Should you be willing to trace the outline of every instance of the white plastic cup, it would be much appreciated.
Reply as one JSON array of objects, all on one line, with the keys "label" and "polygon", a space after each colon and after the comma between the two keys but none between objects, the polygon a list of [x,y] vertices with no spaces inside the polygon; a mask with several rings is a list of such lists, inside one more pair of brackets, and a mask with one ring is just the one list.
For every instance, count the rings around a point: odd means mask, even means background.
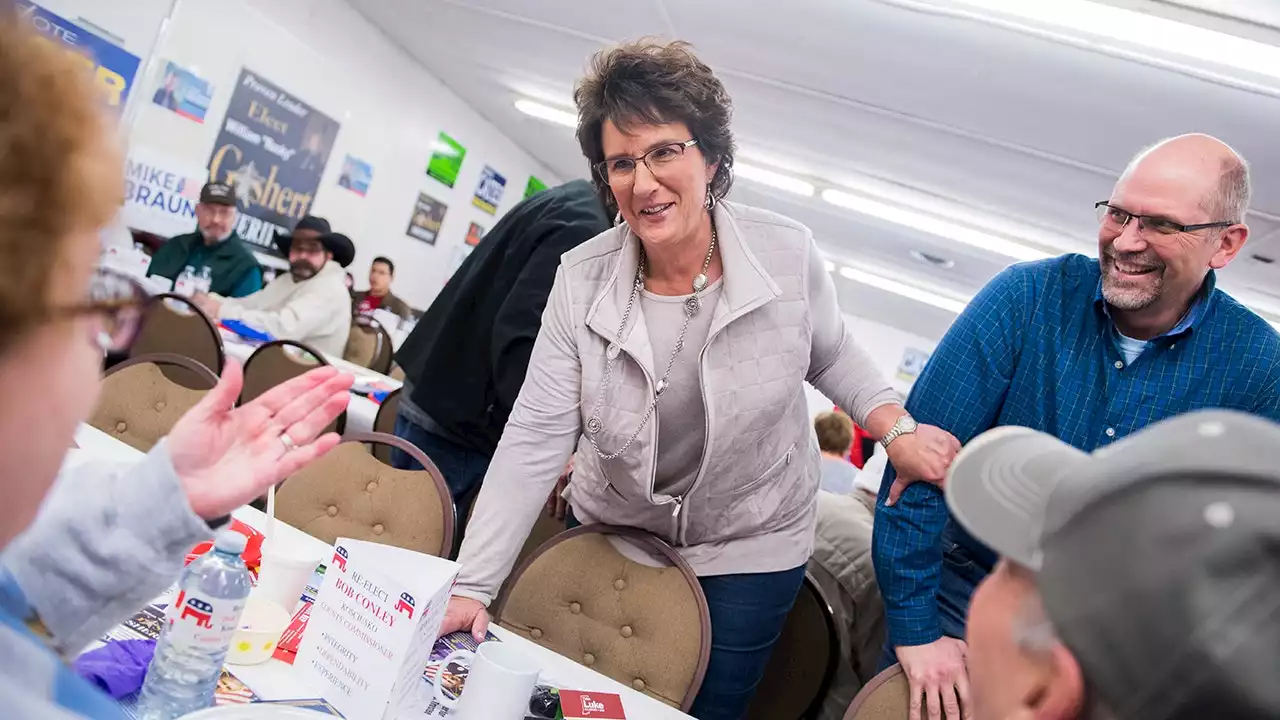
[{"label": "white plastic cup", "polygon": [[253,590],[253,596],[273,603],[283,608],[292,615],[300,601],[302,593],[311,577],[324,559],[300,544],[277,538],[267,538],[262,547],[262,556],[257,587]]}]

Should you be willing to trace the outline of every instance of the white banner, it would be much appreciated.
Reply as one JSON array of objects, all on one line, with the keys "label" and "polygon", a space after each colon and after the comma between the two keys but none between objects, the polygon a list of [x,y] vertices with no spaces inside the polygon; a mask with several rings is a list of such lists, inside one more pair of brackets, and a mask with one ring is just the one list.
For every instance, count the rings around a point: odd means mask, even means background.
[{"label": "white banner", "polygon": [[142,147],[133,147],[129,153],[126,166],[126,195],[120,218],[131,228],[151,232],[166,238],[196,230],[195,206],[198,202],[200,190],[207,179],[207,170],[196,163],[183,163]]}]

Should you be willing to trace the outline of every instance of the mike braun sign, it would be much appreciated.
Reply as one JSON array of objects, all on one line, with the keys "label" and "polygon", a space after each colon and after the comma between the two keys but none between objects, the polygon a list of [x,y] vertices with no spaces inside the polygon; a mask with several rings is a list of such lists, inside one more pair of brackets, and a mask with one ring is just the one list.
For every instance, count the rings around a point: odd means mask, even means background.
[{"label": "mike braun sign", "polygon": [[279,255],[272,238],[276,231],[287,232],[309,211],[339,128],[339,124],[250,70],[243,68],[230,101],[226,117],[208,164],[210,177],[236,186],[241,214],[237,229],[240,235],[263,251]]}]

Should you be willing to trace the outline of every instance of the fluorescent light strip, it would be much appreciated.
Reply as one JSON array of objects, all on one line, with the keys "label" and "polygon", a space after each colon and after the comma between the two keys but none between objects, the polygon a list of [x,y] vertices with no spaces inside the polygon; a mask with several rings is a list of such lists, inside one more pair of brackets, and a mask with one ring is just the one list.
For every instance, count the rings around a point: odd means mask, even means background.
[{"label": "fluorescent light strip", "polygon": [[1023,261],[1049,258],[1049,253],[939,218],[922,214],[914,210],[893,206],[876,200],[828,188],[821,193],[822,199],[832,204],[883,220]]},{"label": "fluorescent light strip", "polygon": [[515,101],[515,106],[519,111],[536,118],[553,123],[576,129],[579,121],[576,113],[542,104],[528,99],[521,98]]},{"label": "fluorescent light strip", "polygon": [[816,191],[815,186],[811,183],[753,165],[737,162],[732,166],[735,176],[771,187],[807,197],[813,197]]},{"label": "fluorescent light strip", "polygon": [[1016,18],[1066,29],[1082,35],[1105,38],[1117,42],[1121,49],[1139,46],[1167,55],[1179,55],[1213,65],[1229,67],[1280,79],[1280,47],[1181,22],[1128,9],[1086,0],[953,0],[958,3]]},{"label": "fluorescent light strip", "polygon": [[881,276],[841,265],[839,272],[842,277],[857,282],[958,314],[966,307],[967,302],[950,298]]}]

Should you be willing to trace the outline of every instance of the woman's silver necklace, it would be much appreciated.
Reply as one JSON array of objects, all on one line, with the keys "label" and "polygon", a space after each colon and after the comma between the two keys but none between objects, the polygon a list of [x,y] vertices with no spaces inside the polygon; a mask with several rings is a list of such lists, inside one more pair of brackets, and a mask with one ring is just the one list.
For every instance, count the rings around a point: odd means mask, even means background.
[{"label": "woman's silver necklace", "polygon": [[683,302],[684,318],[682,327],[662,377],[656,382],[654,398],[648,406],[639,425],[622,446],[612,454],[603,452],[597,443],[597,437],[604,428],[601,413],[614,364],[618,356],[630,315],[644,285],[646,258],[642,244],[639,251],[639,261],[633,287],[614,341],[608,347],[606,353],[606,363],[596,404],[586,424],[586,435],[598,457],[603,460],[612,460],[624,454],[636,440],[654,413],[660,397],[667,388],[675,360],[682,349],[691,318],[701,310],[701,301],[699,295],[708,285],[708,273],[717,241],[717,235],[713,222],[710,242],[701,271],[692,281],[693,293]]}]

